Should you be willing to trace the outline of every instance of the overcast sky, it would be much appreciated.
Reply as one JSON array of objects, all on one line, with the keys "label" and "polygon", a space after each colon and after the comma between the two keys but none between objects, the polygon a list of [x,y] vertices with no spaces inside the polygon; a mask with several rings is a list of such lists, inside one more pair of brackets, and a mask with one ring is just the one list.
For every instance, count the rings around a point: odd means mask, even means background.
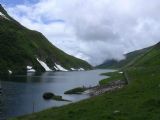
[{"label": "overcast sky", "polygon": [[2,3],[8,11],[11,16],[12,16],[22,24],[30,29],[37,30],[41,32],[55,45],[66,52],[70,54],[80,58],[86,60],[92,64],[95,65],[102,63],[105,59],[115,59],[119,60],[124,58],[123,54],[134,50],[143,48],[154,44],[160,41],[160,0],[95,0],[14,0],[2,0]]}]

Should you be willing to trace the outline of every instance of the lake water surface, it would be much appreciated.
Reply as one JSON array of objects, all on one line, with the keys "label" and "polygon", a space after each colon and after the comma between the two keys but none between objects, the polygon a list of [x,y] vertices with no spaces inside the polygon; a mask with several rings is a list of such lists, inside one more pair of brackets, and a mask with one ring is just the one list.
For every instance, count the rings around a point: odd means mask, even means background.
[{"label": "lake water surface", "polygon": [[52,92],[57,95],[61,95],[64,99],[70,100],[73,102],[79,101],[90,97],[89,94],[75,95],[65,95],[64,92],[73,88],[77,87],[86,86],[86,87],[93,86],[97,85],[100,80],[106,78],[106,76],[102,76],[100,75],[101,73],[113,71],[114,70],[93,70],[89,71],[82,71],[62,72],[47,72],[40,75],[29,74],[24,76],[20,75],[13,78],[8,81],[4,81],[2,82],[3,94],[3,101],[4,103],[3,110],[6,117],[13,117],[28,114],[46,109],[52,107],[64,105],[69,103],[71,102],[57,101],[51,100],[47,101],[43,99],[43,93],[48,92]]}]

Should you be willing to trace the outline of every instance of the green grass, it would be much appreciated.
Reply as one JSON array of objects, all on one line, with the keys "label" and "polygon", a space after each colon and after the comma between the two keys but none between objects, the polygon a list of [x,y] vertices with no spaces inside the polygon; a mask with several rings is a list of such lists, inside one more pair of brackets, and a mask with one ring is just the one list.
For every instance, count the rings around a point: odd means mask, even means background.
[{"label": "green grass", "polygon": [[102,64],[96,67],[99,68],[125,68],[135,66],[133,67],[138,66],[151,66],[149,67],[153,66],[160,65],[160,43],[157,43],[156,45],[146,48],[140,50],[134,51],[125,55],[126,57],[126,59],[120,61],[112,60],[107,61]]},{"label": "green grass", "polygon": [[[114,91],[108,93],[75,103],[68,105],[56,108],[52,108],[41,112],[12,119],[13,120],[76,120],[160,120],[160,58],[160,43],[154,46],[146,49],[148,51],[137,51],[141,53],[131,53],[130,59],[122,65],[129,79],[129,84],[123,88],[118,90]],[[62,50],[58,53],[54,51],[60,50],[58,48],[54,47],[48,42],[46,42],[46,38],[39,33],[34,31],[30,31],[25,28],[17,23],[9,23],[6,21],[0,21],[0,34],[1,38],[3,38],[0,44],[0,52],[1,56],[0,63],[0,71],[4,69],[6,70],[10,68],[17,69],[23,69],[25,65],[32,61],[34,68],[39,67],[35,62],[34,55],[37,52],[39,56],[47,61],[47,63],[51,65],[52,62],[48,56],[53,52],[55,52],[51,58],[57,58],[66,68],[71,67],[71,64],[76,65],[84,65],[89,66],[84,61],[78,62],[73,57],[66,55]],[[109,81],[123,79],[122,74],[114,73],[106,73],[112,77],[102,80],[100,84],[107,84]],[[25,42],[25,45],[22,46],[20,45]],[[16,47],[12,48],[15,43]],[[16,51],[17,54],[12,54]],[[22,66],[20,68],[16,66]]]},{"label": "green grass", "polygon": [[153,67],[159,66],[160,64],[160,43],[156,44],[156,45],[151,48],[153,49],[151,49],[147,52],[144,54],[143,53],[143,57],[141,54],[141,57],[135,61],[133,62],[131,62],[133,63],[127,66],[131,67],[129,66],[140,67],[138,66],[144,67],[148,66]]},{"label": "green grass", "polygon": [[44,93],[43,97],[45,100],[49,100],[62,101],[70,101],[68,100],[63,99],[63,97],[59,95],[55,95],[54,93],[46,92],[48,93]]},{"label": "green grass", "polygon": [[104,85],[108,83],[109,82],[116,80],[124,80],[125,79],[123,74],[122,74],[118,72],[111,72],[107,73],[100,74],[102,75],[109,76],[109,77],[100,81],[99,82],[100,85]]},{"label": "green grass", "polygon": [[59,101],[63,101],[65,100],[61,97],[63,96],[55,95],[51,98],[54,100]]},{"label": "green grass", "polygon": [[86,90],[86,88],[84,87],[76,87],[78,88],[74,88],[70,90],[64,92],[64,94],[80,94]]},{"label": "green grass", "polygon": [[129,62],[132,62],[138,59],[144,55],[142,54],[144,54],[149,51],[151,51],[149,50],[153,48],[151,47],[147,47],[149,48],[145,48],[143,49],[134,51],[127,54],[125,54],[125,56],[126,58],[122,60],[119,61],[115,60],[108,60],[106,61],[102,64],[97,66],[97,68],[117,68],[115,69],[120,68],[121,68],[129,64],[131,63]]},{"label": "green grass", "polygon": [[34,114],[16,118],[12,120],[48,120],[81,120],[159,120],[160,118],[160,76],[159,71],[160,73],[160,67],[158,66],[153,68],[148,67],[140,68],[131,68],[126,71],[128,75],[130,82],[130,84],[119,90],[104,94],[90,99],[84,100],[80,102],[56,108],[49,109],[38,113],[34,113]]}]

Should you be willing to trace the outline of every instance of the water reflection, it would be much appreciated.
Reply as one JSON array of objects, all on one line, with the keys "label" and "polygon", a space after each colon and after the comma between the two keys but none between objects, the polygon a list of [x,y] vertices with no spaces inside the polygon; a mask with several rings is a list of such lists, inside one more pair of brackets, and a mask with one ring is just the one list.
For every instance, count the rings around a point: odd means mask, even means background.
[{"label": "water reflection", "polygon": [[48,72],[41,74],[28,73],[27,75],[18,75],[14,77],[2,82],[4,90],[5,98],[6,113],[7,117],[11,117],[16,116],[32,113],[34,111],[38,111],[49,108],[50,107],[63,105],[68,104],[68,102],[62,101],[53,101],[55,100],[45,101],[42,97],[43,93],[48,92],[52,92],[56,94],[56,95],[60,95],[65,99],[75,102],[89,97],[89,95],[88,94],[78,95],[64,95],[65,91],[76,87],[83,86],[94,86],[98,84],[99,80],[100,80],[106,77],[107,76],[101,76],[99,75],[100,73],[113,71],[114,70],[94,70],[90,71],[83,71],[63,72]]}]

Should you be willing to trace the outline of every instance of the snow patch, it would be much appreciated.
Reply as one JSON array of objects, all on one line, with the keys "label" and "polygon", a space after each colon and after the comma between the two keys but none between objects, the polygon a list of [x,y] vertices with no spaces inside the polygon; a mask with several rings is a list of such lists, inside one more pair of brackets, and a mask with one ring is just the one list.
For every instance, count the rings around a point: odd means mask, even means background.
[{"label": "snow patch", "polygon": [[119,110],[115,110],[116,111],[112,112],[116,114],[120,112]]},{"label": "snow patch", "polygon": [[76,69],[74,68],[69,68],[73,71],[84,71],[86,69],[82,68]]},{"label": "snow patch", "polygon": [[9,20],[11,20],[5,16],[2,12],[0,12],[0,16],[1,16],[6,19]]},{"label": "snow patch", "polygon": [[33,66],[27,66],[27,72],[36,72],[36,70],[31,67]]},{"label": "snow patch", "polygon": [[31,70],[27,70],[27,72],[36,72],[36,70],[34,69],[29,69]]},{"label": "snow patch", "polygon": [[46,71],[52,71],[47,65],[47,64],[37,58],[37,60],[45,70]]},{"label": "snow patch", "polygon": [[8,70],[9,74],[10,74],[14,73],[10,70]]},{"label": "snow patch", "polygon": [[57,70],[59,69],[55,66],[53,67]]},{"label": "snow patch", "polygon": [[32,69],[32,66],[27,66],[27,69]]},{"label": "snow patch", "polygon": [[77,69],[80,71],[84,71],[86,69],[82,68]]},{"label": "snow patch", "polygon": [[123,72],[119,72],[119,74],[123,74]]},{"label": "snow patch", "polygon": [[68,71],[68,70],[62,67],[62,66],[55,63],[55,68],[56,66],[57,70],[64,71]]},{"label": "snow patch", "polygon": [[76,71],[78,69],[73,68],[69,68],[73,71]]}]

